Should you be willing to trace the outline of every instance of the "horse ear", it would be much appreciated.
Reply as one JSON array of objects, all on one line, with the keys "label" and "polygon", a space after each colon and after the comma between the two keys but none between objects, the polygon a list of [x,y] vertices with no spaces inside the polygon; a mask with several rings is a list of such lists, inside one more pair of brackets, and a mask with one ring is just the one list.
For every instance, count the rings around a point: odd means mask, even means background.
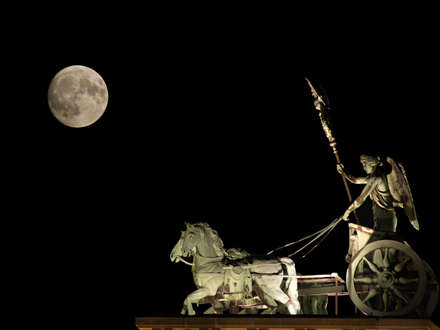
[{"label": "horse ear", "polygon": [[190,226],[190,223],[186,222],[184,222],[184,223],[186,227],[187,230]]}]

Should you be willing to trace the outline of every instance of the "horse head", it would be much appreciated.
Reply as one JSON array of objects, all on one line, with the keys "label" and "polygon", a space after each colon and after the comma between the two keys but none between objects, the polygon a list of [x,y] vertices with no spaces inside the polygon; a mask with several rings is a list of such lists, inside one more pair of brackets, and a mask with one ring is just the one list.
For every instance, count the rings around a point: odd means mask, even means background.
[{"label": "horse head", "polygon": [[189,223],[185,223],[186,227],[186,231],[182,233],[182,243],[181,248],[183,257],[188,257],[193,255],[198,245],[201,242],[202,238],[202,231],[200,227],[196,225],[193,225]]},{"label": "horse head", "polygon": [[211,229],[207,223],[197,223],[195,224],[185,223],[187,229],[181,233],[181,237],[173,249],[170,256],[171,261],[184,261],[179,257],[191,257],[198,256],[202,257],[215,258],[224,256],[224,252],[223,243],[216,231]]},{"label": "horse head", "polygon": [[197,246],[201,239],[201,235],[200,228],[194,225],[185,222],[186,230],[181,232],[181,235],[179,240],[171,251],[170,258],[172,262],[176,262],[183,261],[182,257],[190,257],[194,255]]}]

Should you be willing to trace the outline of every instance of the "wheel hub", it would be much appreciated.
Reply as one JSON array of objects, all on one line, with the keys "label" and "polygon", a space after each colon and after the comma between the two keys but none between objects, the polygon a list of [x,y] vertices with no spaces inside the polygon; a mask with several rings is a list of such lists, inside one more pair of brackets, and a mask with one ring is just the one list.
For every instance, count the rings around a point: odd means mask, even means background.
[{"label": "wheel hub", "polygon": [[381,288],[388,288],[392,286],[394,282],[395,279],[393,274],[392,273],[388,271],[384,271],[378,275],[378,283]]}]

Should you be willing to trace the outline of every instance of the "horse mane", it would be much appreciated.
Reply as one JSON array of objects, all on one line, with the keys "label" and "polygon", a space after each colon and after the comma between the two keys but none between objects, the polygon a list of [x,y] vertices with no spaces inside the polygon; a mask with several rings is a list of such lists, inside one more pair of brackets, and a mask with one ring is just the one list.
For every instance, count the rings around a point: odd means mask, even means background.
[{"label": "horse mane", "polygon": [[198,223],[192,225],[198,228],[199,228],[212,240],[214,249],[215,249],[218,254],[224,254],[225,252],[224,248],[224,244],[222,240],[219,236],[217,231],[211,228],[208,223],[202,222]]}]

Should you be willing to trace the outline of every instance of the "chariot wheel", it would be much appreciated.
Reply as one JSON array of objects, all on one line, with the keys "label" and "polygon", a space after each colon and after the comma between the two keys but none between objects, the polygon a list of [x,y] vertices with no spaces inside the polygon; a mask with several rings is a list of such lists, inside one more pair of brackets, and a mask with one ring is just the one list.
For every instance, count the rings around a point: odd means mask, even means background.
[{"label": "chariot wheel", "polygon": [[425,293],[424,297],[420,305],[416,310],[419,317],[426,318],[430,318],[434,312],[437,306],[439,299],[439,284],[436,276],[434,272],[430,266],[424,260],[424,264],[427,275],[427,289]]},{"label": "chariot wheel", "polygon": [[347,288],[351,299],[357,308],[363,313],[370,316],[398,316],[410,314],[420,305],[424,297],[427,283],[427,277],[425,265],[415,252],[407,245],[398,241],[390,240],[379,240],[368,244],[355,255],[348,267],[346,277]]}]

